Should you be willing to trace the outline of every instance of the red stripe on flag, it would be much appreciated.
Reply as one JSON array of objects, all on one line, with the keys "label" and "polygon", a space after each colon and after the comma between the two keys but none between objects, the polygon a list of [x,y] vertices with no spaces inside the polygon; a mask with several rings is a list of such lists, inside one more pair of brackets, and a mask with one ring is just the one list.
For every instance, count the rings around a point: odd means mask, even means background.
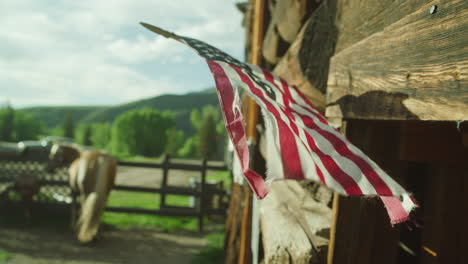
[{"label": "red stripe on flag", "polygon": [[[301,161],[297,147],[295,137],[287,125],[284,121],[280,119],[279,113],[275,115],[277,116],[277,123],[279,130],[279,134],[280,144],[282,155],[280,155],[282,159],[283,163],[283,167],[284,177],[290,179],[301,180],[305,179],[302,168]],[[274,82],[273,76],[267,71],[263,70],[264,75],[266,79],[273,84],[279,89]],[[294,125],[293,130],[298,131],[296,126],[291,122],[289,123]],[[273,106],[269,106],[269,111],[271,107],[276,110]]]},{"label": "red stripe on flag", "polygon": [[[284,93],[283,98],[284,103],[285,101],[285,106],[290,109],[290,100],[294,103],[296,103],[290,92],[289,88],[286,82],[282,79],[280,79]],[[288,111],[284,111],[286,114],[293,122],[290,122],[292,128],[295,134],[299,136],[299,132],[297,127],[295,123],[296,119],[294,115],[290,112]],[[317,174],[322,183],[326,185],[325,177],[319,167],[315,164],[313,164],[315,168]]]},{"label": "red stripe on flag", "polygon": [[242,121],[234,115],[233,106],[235,98],[234,88],[232,86],[230,80],[226,75],[222,67],[215,62],[207,60],[208,65],[214,76],[217,88],[218,99],[219,99],[225,121],[226,127],[240,161],[245,178],[258,198],[263,198],[268,192],[268,190],[262,177],[261,177],[253,171],[248,168],[249,160],[249,154],[245,134],[245,129]]},{"label": "red stripe on flag", "polygon": [[308,127],[314,130],[330,142],[335,150],[342,156],[354,162],[369,181],[379,195],[384,195],[389,196],[394,195],[390,189],[384,181],[368,163],[360,157],[355,154],[351,152],[346,143],[335,135],[328,131],[321,129],[312,119],[308,118],[303,118],[304,124]]},{"label": "red stripe on flag", "polygon": [[[362,195],[362,191],[352,177],[345,173],[336,163],[330,156],[324,153],[317,147],[313,138],[307,133],[305,133],[307,140],[313,151],[317,153],[323,164],[325,168],[329,171],[331,176],[341,185],[347,194],[354,195]],[[265,98],[261,90],[257,89],[248,76],[243,73],[240,69],[234,66],[228,65],[231,67],[237,72],[243,82],[248,85],[251,91],[259,98],[263,101],[267,108],[272,114],[276,116],[276,119],[281,120],[278,111]]]}]

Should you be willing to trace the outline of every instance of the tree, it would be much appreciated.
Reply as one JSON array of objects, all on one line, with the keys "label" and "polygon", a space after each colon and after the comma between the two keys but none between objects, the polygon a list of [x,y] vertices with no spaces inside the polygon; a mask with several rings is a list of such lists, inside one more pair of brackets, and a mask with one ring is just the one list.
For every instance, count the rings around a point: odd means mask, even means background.
[{"label": "tree", "polygon": [[15,113],[14,109],[9,105],[11,104],[7,104],[6,107],[0,110],[0,141],[13,141],[13,137],[14,123]]},{"label": "tree", "polygon": [[174,128],[170,128],[167,132],[167,142],[165,150],[165,154],[166,153],[172,156],[177,156],[178,154],[178,150],[183,146],[184,142],[184,135],[183,131],[179,131]]},{"label": "tree", "polygon": [[64,117],[63,124],[62,123],[63,136],[73,139],[74,138],[74,134],[75,126],[74,121],[71,115],[71,113],[67,112]]},{"label": "tree", "polygon": [[15,114],[14,123],[13,136],[13,140],[15,141],[32,140],[36,140],[44,131],[44,124],[40,121],[25,113],[17,111]]},{"label": "tree", "polygon": [[105,149],[109,150],[110,146],[111,138],[111,125],[108,123],[97,123],[91,125],[91,131],[92,131],[90,140],[91,140],[93,146],[94,146],[101,149]]},{"label": "tree", "polygon": [[199,154],[201,158],[209,159],[214,157],[217,151],[218,139],[217,139],[215,115],[211,112],[205,114],[199,129]]},{"label": "tree", "polygon": [[171,128],[175,127],[175,119],[171,112],[162,112],[150,109],[143,109],[139,110],[132,110],[119,115],[114,122],[112,129],[111,143],[113,152],[117,154],[132,155],[157,156],[161,155],[165,149],[167,141],[167,130]]},{"label": "tree", "polygon": [[92,130],[91,125],[87,124],[82,124],[78,126],[78,127],[75,134],[76,141],[80,144],[87,146],[89,146],[93,145],[92,140],[91,142]]},{"label": "tree", "polygon": [[198,157],[210,159],[214,158],[219,151],[219,147],[223,142],[223,137],[225,133],[223,122],[220,118],[219,110],[210,104],[202,108],[201,114],[197,109],[192,110],[190,117],[192,125],[196,130],[196,134],[188,139],[179,153],[185,157]]},{"label": "tree", "polygon": [[44,131],[44,127],[43,123],[20,111],[16,111],[8,104],[4,109],[0,109],[0,141],[13,141],[34,140],[38,138]]}]

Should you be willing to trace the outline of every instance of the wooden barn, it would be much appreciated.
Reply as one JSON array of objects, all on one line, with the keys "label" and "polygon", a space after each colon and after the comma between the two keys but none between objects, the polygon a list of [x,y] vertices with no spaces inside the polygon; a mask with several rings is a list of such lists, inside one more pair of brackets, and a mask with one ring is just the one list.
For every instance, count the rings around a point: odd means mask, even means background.
[{"label": "wooden barn", "polygon": [[[273,183],[271,193],[261,202],[256,201],[248,187],[239,180],[234,184],[226,230],[226,263],[361,263],[468,263],[468,19],[468,0],[251,0],[236,5],[244,15],[243,24],[246,31],[246,61],[274,72],[299,88],[315,106],[355,144],[375,161],[397,181],[414,194],[421,206],[412,213],[412,221],[392,227],[381,200],[339,196],[321,185],[306,182],[286,181]],[[254,102],[244,97],[248,136],[252,141],[253,169],[261,173],[265,171],[262,150],[261,118]]]}]

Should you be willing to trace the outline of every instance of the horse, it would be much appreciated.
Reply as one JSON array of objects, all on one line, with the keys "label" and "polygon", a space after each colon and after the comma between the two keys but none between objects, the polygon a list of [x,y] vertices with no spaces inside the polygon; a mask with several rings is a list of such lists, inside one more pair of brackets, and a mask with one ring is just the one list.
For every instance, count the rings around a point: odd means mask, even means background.
[{"label": "horse", "polygon": [[[80,211],[73,205],[71,212],[72,226],[77,230],[77,237],[80,242],[85,243],[91,242],[96,237],[100,223],[100,219],[106,206],[108,197],[115,183],[117,162],[112,156],[105,152],[100,150],[88,150],[74,144],[56,143],[51,148],[49,159],[49,171],[61,166],[69,166],[69,183],[72,191],[78,195],[78,200],[81,207]],[[78,221],[75,220],[78,214]]]}]

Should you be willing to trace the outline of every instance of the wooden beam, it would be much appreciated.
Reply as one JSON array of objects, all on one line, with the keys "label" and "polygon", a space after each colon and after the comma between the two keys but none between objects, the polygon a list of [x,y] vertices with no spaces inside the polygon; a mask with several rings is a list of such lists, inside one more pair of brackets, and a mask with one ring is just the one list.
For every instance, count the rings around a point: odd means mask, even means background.
[{"label": "wooden beam", "polygon": [[[254,0],[254,13],[252,33],[252,42],[251,51],[250,55],[249,62],[254,65],[261,66],[262,60],[261,50],[263,38],[263,28],[264,20],[265,4],[265,0]],[[247,106],[247,110],[246,119],[247,125],[246,130],[247,138],[252,141],[256,143],[257,136],[256,126],[258,122],[259,110],[258,106],[252,98],[248,97],[246,98]]]},{"label": "wooden beam", "polygon": [[248,185],[243,185],[244,191],[242,215],[240,231],[240,240],[239,253],[238,264],[247,264],[252,263],[251,238],[251,228],[252,222],[251,224],[252,212],[252,193],[250,190]]},{"label": "wooden beam", "polygon": [[279,263],[289,264],[296,263],[324,263],[319,261],[324,257],[328,241],[326,233],[330,227],[331,213],[331,209],[325,204],[314,199],[313,195],[296,181],[276,181],[271,184],[271,193],[261,202],[261,225],[263,233],[264,264]]},{"label": "wooden beam", "polygon": [[435,12],[429,13],[435,3],[426,3],[400,19],[382,30],[341,51],[331,59],[328,80],[327,103],[332,105],[326,109],[326,116],[365,119],[384,119],[405,120],[410,119],[433,120],[466,120],[468,115],[468,38],[464,37],[468,34],[468,2],[460,0],[438,2]]},{"label": "wooden beam", "polygon": [[307,6],[310,1],[306,0],[284,0],[280,1],[277,1],[273,15],[273,20],[277,27],[278,31],[282,38],[287,42],[291,43],[295,40],[296,36],[301,28],[308,10]]},{"label": "wooden beam", "polygon": [[304,33],[307,26],[310,22],[310,19],[303,27],[299,33],[296,39],[292,44],[285,55],[278,63],[274,69],[273,72],[287,81],[291,85],[296,86],[311,102],[314,105],[324,112],[326,103],[325,97],[325,93],[315,86],[308,80],[305,72],[300,62],[300,51],[302,46],[306,45],[304,41]]}]

